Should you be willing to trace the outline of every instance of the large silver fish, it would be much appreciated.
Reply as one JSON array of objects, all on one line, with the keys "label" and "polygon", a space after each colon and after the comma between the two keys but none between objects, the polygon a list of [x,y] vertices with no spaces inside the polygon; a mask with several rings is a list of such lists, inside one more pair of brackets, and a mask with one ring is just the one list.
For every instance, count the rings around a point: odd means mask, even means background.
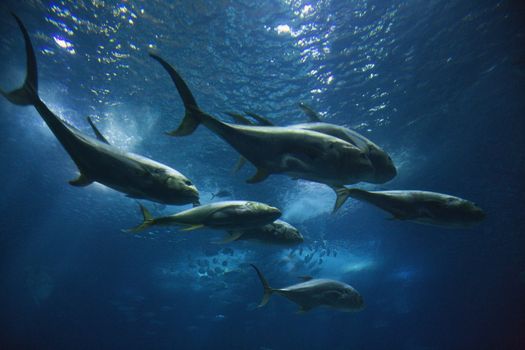
[{"label": "large silver fish", "polygon": [[140,206],[143,216],[143,223],[129,231],[134,232],[138,232],[152,226],[163,225],[163,226],[176,225],[186,226],[185,230],[191,230],[205,227],[217,229],[234,230],[260,226],[268,224],[278,219],[281,215],[281,210],[263,203],[251,201],[223,201],[200,206],[167,216],[154,218],[148,210],[142,205]]},{"label": "large silver fish", "polygon": [[[397,174],[396,168],[389,154],[376,144],[361,134],[351,129],[341,126],[329,123],[322,122],[318,114],[310,107],[303,103],[298,104],[310,118],[310,122],[290,125],[288,127],[298,128],[298,129],[315,131],[341,139],[352,144],[364,152],[369,159],[374,169],[373,173],[370,173],[368,178],[361,181],[377,184],[382,184],[394,178]],[[251,112],[244,112],[248,115],[255,119],[260,125],[269,126],[275,125],[270,120],[258,114]],[[241,115],[230,112],[226,112],[238,123],[245,125],[253,124]],[[241,159],[235,170],[236,171],[242,166],[243,162]]]},{"label": "large silver fish", "polygon": [[285,174],[294,178],[299,178],[326,184],[335,187],[359,182],[369,177],[374,170],[372,165],[364,152],[357,147],[350,143],[335,137],[314,131],[296,128],[282,127],[252,126],[238,125],[222,122],[200,110],[189,88],[174,68],[157,55],[150,53],[151,57],[158,61],[169,74],[176,86],[185,106],[185,117],[178,128],[168,134],[175,136],[183,136],[191,134],[201,123],[228,143],[257,168],[257,173],[247,182],[252,183],[263,181],[271,174]]},{"label": "large silver fish", "polygon": [[349,197],[368,202],[392,214],[393,219],[412,221],[417,223],[433,225],[451,228],[462,228],[469,227],[481,221],[486,217],[484,211],[472,202],[461,198],[445,194],[425,191],[369,191],[353,188],[344,188],[338,190],[339,196],[343,202]]},{"label": "large silver fish", "polygon": [[108,144],[102,135],[95,129],[98,139],[85,135],[75,128],[63,121],[51,111],[39,97],[38,92],[37,64],[35,54],[27,30],[19,18],[14,16],[24,36],[27,62],[27,73],[23,87],[8,93],[0,91],[11,103],[18,105],[33,105],[47,125],[78,167],[80,174],[77,179],[70,181],[72,186],[86,186],[94,182],[98,182],[111,188],[124,193],[131,197],[151,200],[159,203],[180,205],[192,203],[198,204],[199,194],[196,188],[189,179],[176,170],[158,162],[135,154],[122,151]]},{"label": "large silver fish", "polygon": [[310,279],[304,282],[287,287],[278,289],[271,287],[265,277],[255,265],[249,264],[255,269],[264,289],[264,295],[258,307],[264,306],[269,300],[272,293],[276,293],[281,295],[292,301],[300,306],[299,312],[306,312],[318,306],[328,306],[343,311],[349,311],[353,312],[362,310],[365,306],[363,298],[354,288],[347,284],[338,281],[326,279]]}]

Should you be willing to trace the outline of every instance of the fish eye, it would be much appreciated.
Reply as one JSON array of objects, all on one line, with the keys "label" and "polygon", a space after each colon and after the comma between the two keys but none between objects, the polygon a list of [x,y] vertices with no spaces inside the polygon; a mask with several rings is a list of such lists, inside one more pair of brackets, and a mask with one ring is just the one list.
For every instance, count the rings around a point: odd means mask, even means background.
[{"label": "fish eye", "polygon": [[192,182],[189,180],[187,179],[183,181],[185,185],[190,186],[192,185]]}]

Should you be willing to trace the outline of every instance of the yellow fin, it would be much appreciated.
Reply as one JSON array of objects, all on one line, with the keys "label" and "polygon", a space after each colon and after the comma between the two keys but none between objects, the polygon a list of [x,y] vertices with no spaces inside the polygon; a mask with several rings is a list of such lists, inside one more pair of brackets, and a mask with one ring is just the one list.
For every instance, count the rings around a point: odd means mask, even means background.
[{"label": "yellow fin", "polygon": [[153,225],[154,225],[154,219],[153,217],[147,208],[140,203],[138,203],[143,217],[143,222],[137,226],[130,229],[128,229],[122,230],[125,232],[136,233],[141,231]]},{"label": "yellow fin", "polygon": [[202,228],[206,225],[201,224],[197,224],[195,225],[191,225],[180,230],[183,231],[191,231]]},{"label": "yellow fin", "polygon": [[337,196],[335,204],[332,213],[335,213],[344,203],[347,199],[348,199],[350,190],[344,187],[344,186],[342,187],[332,187],[334,191],[335,191]]}]

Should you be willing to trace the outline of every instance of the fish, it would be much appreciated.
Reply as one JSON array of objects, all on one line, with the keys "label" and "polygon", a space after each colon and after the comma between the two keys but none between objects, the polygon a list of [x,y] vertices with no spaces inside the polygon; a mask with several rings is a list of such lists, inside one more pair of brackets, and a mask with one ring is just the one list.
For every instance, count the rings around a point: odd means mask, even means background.
[{"label": "fish", "polygon": [[304,238],[296,228],[287,222],[281,220],[277,220],[269,224],[262,226],[238,230],[229,232],[229,237],[227,236],[225,240],[226,242],[230,242],[233,235],[236,239],[249,240],[253,239],[264,243],[286,245],[295,245],[303,242]]},{"label": "fish", "polygon": [[[309,123],[303,123],[288,125],[288,127],[314,131],[335,137],[350,143],[364,152],[370,160],[374,170],[367,178],[361,181],[375,184],[383,184],[393,179],[397,174],[397,170],[390,155],[379,146],[361,134],[351,129],[330,123],[322,122],[318,113],[313,110],[312,108],[301,102],[299,106],[310,118]],[[248,115],[255,119],[259,125],[269,126],[276,125],[264,117],[252,112],[244,112]],[[235,121],[243,125],[253,125],[252,122],[240,114],[232,112],[227,112]],[[238,166],[233,170],[236,172],[243,166],[239,160]]]},{"label": "fish", "polygon": [[232,195],[231,192],[230,192],[226,190],[221,190],[215,193],[212,193],[212,195],[211,199],[214,199],[216,197],[220,198],[229,197]]},{"label": "fish", "polygon": [[261,301],[258,307],[262,307],[268,303],[270,296],[274,293],[280,294],[300,306],[298,313],[304,313],[318,306],[327,306],[341,311],[354,312],[363,310],[365,306],[364,300],[358,291],[348,284],[334,280],[328,279],[311,279],[308,277],[306,281],[283,288],[277,289],[271,287],[266,279],[259,269],[255,265],[250,264],[255,270],[263,286],[264,293]]},{"label": "fish", "polygon": [[134,228],[125,231],[130,232],[139,232],[149,227],[163,225],[163,226],[176,225],[185,226],[184,231],[192,230],[206,227],[206,228],[230,230],[241,229],[265,225],[274,221],[281,216],[281,211],[277,208],[268,205],[263,203],[251,201],[222,201],[195,207],[172,215],[154,218],[144,205],[139,204],[143,217],[143,222]]},{"label": "fish", "polygon": [[378,207],[383,210],[392,214],[392,219],[409,221],[418,223],[443,227],[448,228],[467,228],[482,221],[486,215],[484,211],[474,203],[468,200],[446,194],[426,191],[412,190],[380,191],[370,191],[354,188],[346,188],[338,190],[343,201],[350,197],[367,202]]},{"label": "fish", "polygon": [[175,69],[163,59],[150,51],[150,56],[162,65],[169,74],[177,89],[185,107],[185,116],[177,129],[167,133],[176,137],[191,135],[201,123],[224,140],[257,168],[256,174],[246,181],[251,184],[263,181],[273,174],[283,174],[288,176],[325,184],[335,188],[359,182],[368,177],[374,170],[370,161],[364,152],[350,143],[335,137],[314,131],[288,127],[240,125],[223,122],[201,110],[187,85]]},{"label": "fish", "polygon": [[25,43],[27,72],[23,86],[11,92],[0,90],[0,94],[13,104],[23,106],[33,106],[69,155],[78,168],[80,173],[77,179],[69,181],[72,186],[84,187],[97,182],[125,194],[129,197],[140,199],[145,199],[163,204],[183,205],[188,204],[199,205],[199,192],[190,180],[180,172],[168,166],[142,156],[120,150],[109,143],[96,128],[90,119],[87,120],[95,130],[96,138],[86,135],[55,115],[39,97],[38,92],[37,62],[34,50],[27,30],[20,18],[13,14],[16,21],[23,35]]}]

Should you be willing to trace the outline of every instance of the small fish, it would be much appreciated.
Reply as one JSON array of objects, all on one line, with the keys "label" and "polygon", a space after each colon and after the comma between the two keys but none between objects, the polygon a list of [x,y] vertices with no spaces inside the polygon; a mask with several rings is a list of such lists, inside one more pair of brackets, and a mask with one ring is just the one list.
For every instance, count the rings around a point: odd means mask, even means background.
[{"label": "small fish", "polygon": [[260,271],[255,265],[250,264],[255,270],[263,286],[264,292],[263,298],[258,307],[264,306],[269,300],[270,296],[274,293],[280,294],[300,306],[299,312],[304,313],[318,306],[328,306],[343,311],[359,311],[363,309],[365,305],[362,296],[354,288],[347,284],[338,281],[326,279],[310,279],[307,281],[284,288],[277,289],[271,287],[266,279]]},{"label": "small fish", "polygon": [[215,193],[212,193],[211,199],[212,201],[215,197],[219,198],[230,197],[232,196],[231,192],[230,192],[226,190],[221,190]]}]

